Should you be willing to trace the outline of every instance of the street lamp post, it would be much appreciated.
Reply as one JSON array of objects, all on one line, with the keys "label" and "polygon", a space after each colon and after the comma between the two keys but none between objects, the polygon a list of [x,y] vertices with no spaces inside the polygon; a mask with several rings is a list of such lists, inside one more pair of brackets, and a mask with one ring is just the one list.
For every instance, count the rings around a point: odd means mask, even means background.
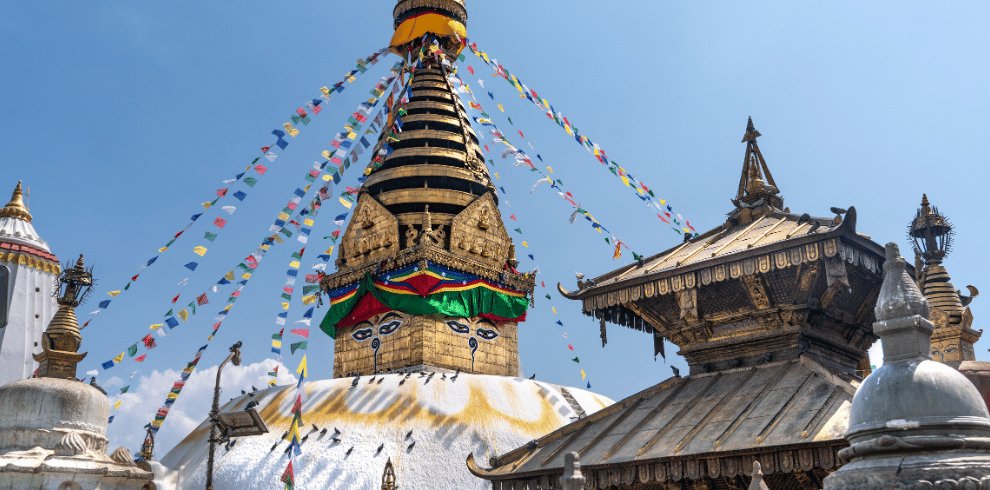
[{"label": "street lamp post", "polygon": [[209,441],[209,453],[207,467],[206,490],[213,490],[213,475],[215,451],[216,445],[221,439],[218,431],[219,411],[219,404],[221,373],[226,364],[232,361],[235,366],[240,366],[240,349],[243,343],[239,341],[230,347],[230,353],[224,361],[219,365],[217,373],[212,406],[210,417],[211,427]]}]

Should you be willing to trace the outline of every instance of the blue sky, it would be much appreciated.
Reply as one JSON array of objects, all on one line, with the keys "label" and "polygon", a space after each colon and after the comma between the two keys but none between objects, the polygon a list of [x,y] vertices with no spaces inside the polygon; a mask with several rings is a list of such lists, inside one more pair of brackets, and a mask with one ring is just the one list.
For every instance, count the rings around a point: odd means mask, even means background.
[{"label": "blue sky", "polygon": [[[957,229],[957,247],[946,263],[957,286],[986,286],[986,202],[990,68],[984,60],[990,46],[990,6],[984,2],[667,2],[627,0],[620,3],[506,0],[482,2],[469,1],[471,38],[545,97],[624,166],[657,191],[701,231],[720,225],[730,208],[745,148],[739,143],[749,114],[763,134],[760,144],[790,209],[825,216],[830,206],[857,206],[860,230],[880,243],[895,240],[906,250],[905,230],[924,191],[951,218]],[[240,170],[294,110],[390,39],[392,2],[244,1],[233,3],[178,1],[165,3],[106,0],[97,4],[62,1],[12,3],[0,19],[0,59],[4,60],[0,130],[6,136],[0,190],[12,189],[17,178],[29,185],[36,226],[63,261],[83,251],[95,267],[100,287],[83,314],[121,285],[229,178]],[[581,315],[578,304],[554,297],[570,339],[566,341],[543,299],[520,331],[522,365],[527,374],[565,385],[584,386],[565,344],[574,343],[594,390],[618,399],[669,377],[668,364],[684,366],[668,345],[668,360],[654,360],[647,335],[611,325],[606,349],[599,346],[597,322]],[[502,80],[492,79],[469,52],[466,59],[505,105],[517,127],[536,148],[583,205],[637,252],[651,255],[680,241],[597,162]],[[274,163],[213,246],[185,293],[202,290],[253,248],[321,150],[391,61],[378,66],[337,98]],[[569,207],[545,186],[529,193],[536,177],[496,158],[496,166],[546,283],[574,287],[574,271],[596,276],[628,262],[630,254],[615,262],[601,236],[582,223],[568,224]],[[86,331],[84,372],[119,353],[161,319],[198,241],[181,241]],[[290,247],[273,250],[200,365],[215,365],[233,341],[244,340],[247,362],[266,359]],[[207,335],[218,297],[199,318],[181,327],[150,354],[141,372],[183,367]],[[309,352],[312,375],[330,376],[332,343],[322,334],[314,334]],[[339,207],[324,211],[314,236],[325,236]],[[980,298],[973,303],[979,329],[986,299]],[[987,359],[990,335],[977,346],[978,358]],[[127,376],[136,364],[130,362],[107,375]],[[200,223],[190,234],[200,236],[207,223]]]}]

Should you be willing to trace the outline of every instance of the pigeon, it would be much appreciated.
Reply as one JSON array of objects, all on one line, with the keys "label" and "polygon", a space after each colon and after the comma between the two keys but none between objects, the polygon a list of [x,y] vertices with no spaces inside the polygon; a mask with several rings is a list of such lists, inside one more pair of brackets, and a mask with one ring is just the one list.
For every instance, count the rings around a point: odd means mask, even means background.
[{"label": "pigeon", "polygon": [[241,392],[242,395],[245,395],[247,392],[246,391],[242,389]]},{"label": "pigeon", "polygon": [[441,380],[445,380],[447,379],[446,374],[447,373],[443,373],[441,377]]},{"label": "pigeon", "polygon": [[351,387],[356,387],[358,384],[360,379],[359,377],[355,377],[352,382],[351,385]]},{"label": "pigeon", "polygon": [[406,380],[406,378],[404,378],[399,381],[398,385],[400,385],[400,386],[404,384]]},{"label": "pigeon", "polygon": [[849,211],[846,209],[835,207],[830,207],[830,211],[835,214],[840,215],[840,216],[845,214]]},{"label": "pigeon", "polygon": [[421,371],[419,374],[419,375],[421,378],[425,376],[426,376],[427,373],[425,371]]},{"label": "pigeon", "polygon": [[453,381],[458,377],[460,373],[459,368],[455,373],[450,379]]},{"label": "pigeon", "polygon": [[252,388],[252,392],[254,392],[258,391],[258,387],[257,389],[256,387],[252,385],[251,388]]},{"label": "pigeon", "polygon": [[811,222],[813,221],[809,213],[803,213],[799,218],[797,222],[798,225]]},{"label": "pigeon", "polygon": [[288,454],[291,448],[291,445],[289,446],[285,449],[284,454]]},{"label": "pigeon", "polygon": [[337,444],[341,442],[341,439],[336,437],[332,437],[331,440],[333,444]]},{"label": "pigeon", "polygon": [[307,436],[303,436],[303,438],[301,440],[302,443],[304,443],[308,440],[309,436],[309,434],[305,435]]},{"label": "pigeon", "polygon": [[381,453],[383,451],[384,447],[384,443],[382,443],[377,449],[375,454],[377,455]]},{"label": "pigeon", "polygon": [[252,400],[247,404],[245,408],[248,410],[249,410],[259,405],[259,402],[255,400]]},{"label": "pigeon", "polygon": [[247,396],[252,397],[256,396],[255,395],[255,394],[253,391],[252,393],[248,393]]},{"label": "pigeon", "polygon": [[312,431],[310,432],[318,432],[320,429],[314,424],[312,424]]},{"label": "pigeon", "polygon": [[376,378],[376,376],[372,376],[370,380],[369,379],[369,384],[371,384],[375,382]]},{"label": "pigeon", "polygon": [[535,373],[528,378],[530,380],[534,380],[536,379],[536,375]]},{"label": "pigeon", "polygon": [[416,441],[413,441],[412,443],[407,446],[407,451],[411,451],[414,447],[416,445]]},{"label": "pigeon", "polygon": [[235,446],[237,444],[238,440],[236,438],[229,443],[229,445],[231,448]]},{"label": "pigeon", "polygon": [[325,436],[328,430],[327,428],[323,428],[320,432],[320,437]]},{"label": "pigeon", "polygon": [[406,439],[412,438],[411,437],[413,433],[413,430],[409,430],[405,436],[405,440]]},{"label": "pigeon", "polygon": [[347,451],[346,450],[345,456],[349,456],[352,452],[354,448],[352,445]]},{"label": "pigeon", "polygon": [[674,376],[678,378],[680,378],[680,372],[678,368],[674,366],[670,366]]},{"label": "pigeon", "polygon": [[284,440],[288,435],[288,431],[287,429],[282,435],[280,439]]},{"label": "pigeon", "polygon": [[338,429],[335,426],[333,436],[336,436],[341,434],[342,432]]},{"label": "pigeon", "polygon": [[377,384],[381,384],[384,380],[385,379],[384,376],[380,378],[379,379]]}]

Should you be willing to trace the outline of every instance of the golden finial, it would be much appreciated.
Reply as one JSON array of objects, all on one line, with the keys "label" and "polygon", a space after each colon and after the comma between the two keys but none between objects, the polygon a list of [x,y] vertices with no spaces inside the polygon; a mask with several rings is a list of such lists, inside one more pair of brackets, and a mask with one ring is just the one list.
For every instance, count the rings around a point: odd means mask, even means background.
[{"label": "golden finial", "polygon": [[395,490],[398,488],[396,480],[396,476],[394,472],[394,468],[390,458],[389,458],[387,462],[383,474],[382,479],[382,483],[381,490]]},{"label": "golden finial", "polygon": [[33,356],[39,362],[38,377],[75,379],[77,365],[87,354],[78,352],[82,341],[82,337],[74,308],[81,304],[92,290],[93,283],[92,272],[85,268],[83,256],[80,255],[74,266],[65,268],[58,279],[58,287],[57,300],[59,307],[42,336],[42,352]]},{"label": "golden finial", "polygon": [[22,220],[28,222],[32,222],[32,217],[23,199],[23,191],[22,182],[18,181],[10,200],[3,209],[0,209],[0,218],[13,218]]}]

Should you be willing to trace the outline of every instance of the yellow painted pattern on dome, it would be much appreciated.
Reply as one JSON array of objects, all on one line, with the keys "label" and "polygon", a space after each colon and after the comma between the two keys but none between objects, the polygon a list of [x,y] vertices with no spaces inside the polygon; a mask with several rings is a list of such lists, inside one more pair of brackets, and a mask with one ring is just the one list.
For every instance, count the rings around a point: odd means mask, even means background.
[{"label": "yellow painted pattern on dome", "polygon": [[[498,383],[502,403],[521,413],[533,414],[534,418],[527,420],[506,413],[492,402],[482,386],[476,380],[468,380],[467,400],[459,410],[447,413],[426,404],[426,397],[418,396],[421,391],[431,386],[410,386],[396,390],[390,387],[362,384],[355,388],[337,388],[318,400],[311,400],[304,405],[303,419],[306,423],[375,426],[393,425],[400,421],[405,424],[414,423],[436,428],[457,425],[481,427],[498,427],[498,424],[535,437],[556,430],[561,424],[560,417],[548,399],[537,392],[530,393],[540,403],[538,407],[530,406],[523,409],[524,401],[503,383]],[[287,428],[291,420],[291,413],[282,409],[292,391],[284,388],[261,410],[260,415],[273,431]],[[356,402],[348,397],[358,388],[361,392],[357,410],[351,406]],[[446,403],[444,409],[455,405],[439,397],[435,401]],[[382,403],[380,408],[369,410],[365,407]],[[313,385],[307,385],[307,395],[312,395]],[[415,378],[410,378],[407,383],[423,383]],[[442,382],[437,378],[433,382]]]}]

